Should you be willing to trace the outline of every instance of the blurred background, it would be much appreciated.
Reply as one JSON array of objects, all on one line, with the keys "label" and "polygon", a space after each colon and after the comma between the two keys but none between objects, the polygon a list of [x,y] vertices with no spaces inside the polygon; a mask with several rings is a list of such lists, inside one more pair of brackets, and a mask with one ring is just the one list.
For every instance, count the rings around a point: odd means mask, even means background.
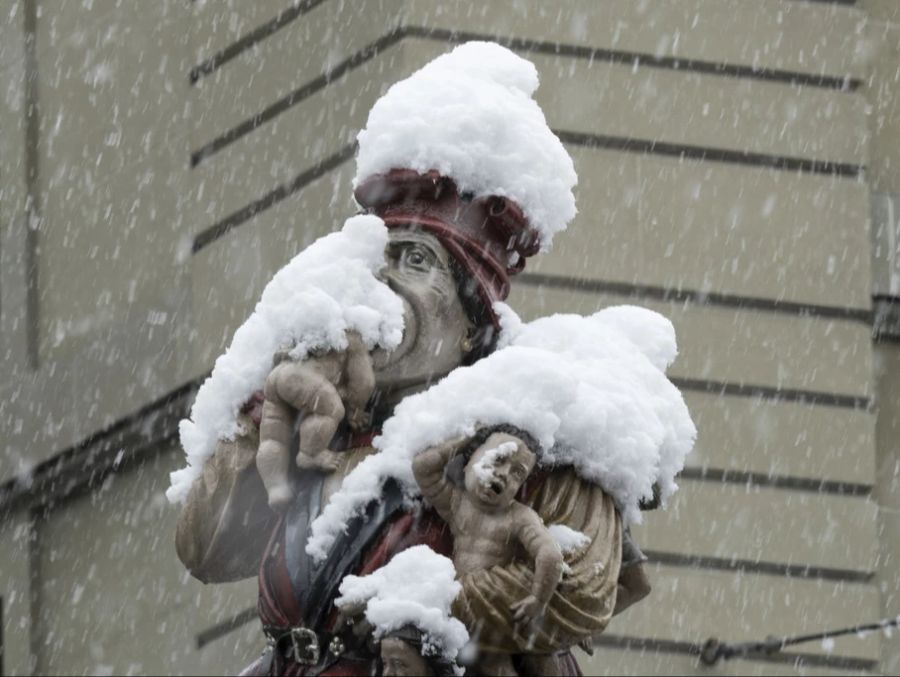
[{"label": "blurred background", "polygon": [[206,587],[188,577],[173,551],[177,510],[163,498],[170,471],[184,464],[176,430],[201,382],[275,270],[351,214],[354,139],[374,101],[393,83],[462,40],[495,39],[535,62],[542,80],[536,99],[573,157],[580,177],[577,221],[515,281],[511,304],[525,317],[632,302],[662,312],[676,324],[681,353],[672,370],[701,432],[670,510],[650,514],[636,535],[651,560],[652,596],[614,620],[583,667],[588,674],[896,674],[900,669],[900,638],[880,633],[794,647],[782,654],[703,667],[692,652],[710,635],[731,641],[819,631],[900,614],[900,95],[900,2],[896,0],[365,0],[156,0],[0,0],[0,674],[233,673],[259,654],[265,643],[254,612],[256,581]]}]

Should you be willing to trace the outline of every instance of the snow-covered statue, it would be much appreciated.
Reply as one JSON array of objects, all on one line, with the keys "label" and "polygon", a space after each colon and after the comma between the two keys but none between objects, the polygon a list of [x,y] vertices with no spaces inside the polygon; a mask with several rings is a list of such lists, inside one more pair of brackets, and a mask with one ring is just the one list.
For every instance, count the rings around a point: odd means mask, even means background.
[{"label": "snow-covered statue", "polygon": [[464,625],[452,615],[452,604],[461,587],[455,580],[456,571],[452,562],[423,544],[399,552],[386,565],[367,575],[361,576],[350,575],[343,580],[335,604],[341,613],[340,618],[352,626],[356,635],[369,635],[377,645],[378,673],[386,677],[455,675],[462,672],[457,662],[460,652],[468,644],[470,636]]},{"label": "snow-covered statue", "polygon": [[[414,457],[412,464],[414,476],[422,495],[449,527],[453,538],[453,564],[460,575],[509,564],[515,560],[519,550],[523,549],[534,562],[531,589],[528,595],[511,606],[514,622],[525,627],[519,634],[528,634],[527,626],[540,620],[563,575],[564,562],[562,552],[549,530],[535,511],[515,499],[535,465],[537,442],[526,432],[502,425],[484,428],[470,442],[464,438],[426,449]],[[478,675],[515,674],[510,654],[481,652],[475,664]],[[455,457],[463,471],[450,474],[447,467]],[[537,669],[533,674],[548,674]]]},{"label": "snow-covered statue", "polygon": [[[671,323],[650,311],[628,307],[607,309],[589,317],[559,315],[524,324],[505,303],[511,280],[575,216],[575,167],[532,98],[539,80],[532,64],[494,43],[466,43],[395,85],[374,106],[360,138],[354,194],[362,212],[299,254],[276,274],[206,381],[180,431],[189,465],[173,475],[168,498],[182,504],[176,540],[179,557],[193,575],[208,584],[259,576],[258,610],[269,647],[247,674],[371,675],[476,671],[480,674],[579,674],[570,649],[600,634],[614,615],[650,592],[628,526],[641,520],[641,507],[669,497],[696,432],[679,393],[664,375],[677,350]],[[494,530],[537,543],[479,558],[458,508],[468,493],[502,496],[507,518],[498,514]],[[429,465],[420,486],[412,469]],[[456,496],[447,503],[435,486]]]},{"label": "snow-covered statue", "polygon": [[[257,468],[266,488],[270,507],[279,512],[290,506],[293,496],[290,480],[290,466],[293,459],[301,470],[335,471],[340,463],[340,455],[327,449],[342,421],[346,420],[352,430],[359,431],[367,426],[365,408],[374,391],[375,377],[367,346],[356,331],[347,331],[347,347],[342,350],[330,350],[321,355],[295,360],[283,352],[275,357],[275,365],[266,380],[259,430],[260,442],[256,460]],[[295,422],[298,423],[299,450],[295,457],[290,451]],[[301,411],[303,416],[297,422],[297,416]]]}]

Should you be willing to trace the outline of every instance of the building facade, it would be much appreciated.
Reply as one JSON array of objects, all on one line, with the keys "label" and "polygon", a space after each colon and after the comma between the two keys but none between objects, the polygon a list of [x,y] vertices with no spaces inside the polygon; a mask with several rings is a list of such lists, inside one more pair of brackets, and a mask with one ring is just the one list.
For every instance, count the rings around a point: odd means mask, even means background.
[{"label": "building facade", "polygon": [[[895,0],[502,0],[481,3],[438,0],[167,0],[125,3],[108,0],[2,0],[0,11],[0,636],[3,674],[201,673],[234,671],[259,654],[264,640],[254,614],[256,581],[205,587],[188,576],[174,554],[175,509],[163,499],[169,472],[183,464],[176,433],[195,392],[276,269],[355,211],[350,190],[356,136],[371,106],[389,85],[462,40],[495,39],[534,61],[542,80],[536,98],[576,162],[579,217],[517,280],[510,304],[526,317],[632,302],[665,313],[678,331],[680,354],[671,371],[701,432],[670,509],[649,515],[636,534],[651,560],[652,596],[614,620],[583,665],[588,674],[708,674],[695,649],[709,637],[738,642],[838,628],[900,614],[900,8]],[[719,665],[716,671],[737,674],[896,674],[900,669],[900,638],[874,632]]]}]

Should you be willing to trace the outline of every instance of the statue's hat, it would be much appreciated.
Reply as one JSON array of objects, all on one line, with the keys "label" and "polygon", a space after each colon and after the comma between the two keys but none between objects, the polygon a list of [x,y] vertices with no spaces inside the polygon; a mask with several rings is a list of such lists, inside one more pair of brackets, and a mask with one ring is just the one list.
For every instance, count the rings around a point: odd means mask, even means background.
[{"label": "statue's hat", "polygon": [[572,190],[578,179],[571,159],[532,96],[539,85],[535,65],[498,44],[470,41],[431,61],[410,76],[394,84],[374,105],[358,138],[359,148],[354,186],[357,202],[384,219],[389,227],[416,225],[436,235],[477,285],[478,292],[494,322],[492,304],[509,294],[509,276],[523,269],[526,257],[548,250],[554,235],[564,230],[577,211]]},{"label": "statue's hat", "polygon": [[520,207],[510,199],[500,196],[486,196],[475,198],[470,194],[461,194],[453,180],[433,171],[422,174],[410,169],[394,169],[385,174],[371,176],[356,187],[355,198],[360,205],[382,218],[388,227],[418,227],[436,236],[450,254],[475,283],[477,292],[491,320],[497,322],[492,307],[494,302],[505,300],[510,290],[509,277],[524,269],[526,258],[540,251],[540,239],[538,231],[530,226]]}]

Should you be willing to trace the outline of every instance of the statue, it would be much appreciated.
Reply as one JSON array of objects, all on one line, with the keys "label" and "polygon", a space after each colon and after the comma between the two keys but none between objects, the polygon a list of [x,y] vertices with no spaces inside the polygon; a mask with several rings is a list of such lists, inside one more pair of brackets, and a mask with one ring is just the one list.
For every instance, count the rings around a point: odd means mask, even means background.
[{"label": "statue", "polygon": [[[381,279],[403,300],[404,336],[394,349],[363,350],[351,337],[349,351],[285,360],[275,366],[264,391],[249,399],[238,416],[237,434],[219,441],[183,500],[175,541],[179,558],[194,577],[209,584],[259,576],[258,611],[269,648],[244,674],[344,675],[403,674],[447,673],[447,660],[437,660],[423,648],[419,629],[403,626],[376,641],[335,604],[343,581],[376,573],[405,551],[422,546],[456,561],[459,589],[452,602],[452,615],[464,624],[491,674],[580,674],[570,648],[601,633],[612,617],[650,593],[639,550],[629,538],[617,502],[596,483],[585,480],[571,466],[533,467],[537,443],[522,432],[481,431],[489,437],[460,440],[421,456],[415,474],[434,507],[411,508],[397,482],[386,482],[379,497],[346,523],[319,559],[306,552],[310,529],[355,467],[374,453],[373,440],[404,398],[421,392],[461,366],[473,364],[495,351],[500,323],[494,303],[508,297],[511,278],[574,216],[573,165],[530,96],[538,82],[533,65],[496,45],[469,42],[394,87],[374,109],[361,136],[355,198],[363,210],[382,219],[389,233]],[[443,113],[430,97],[437,90],[460,111],[481,110],[472,90],[493,92],[502,80],[501,95],[526,108],[523,134],[507,137],[491,124],[517,128],[509,107],[484,106],[484,124],[457,128],[452,147],[435,141],[454,121],[421,130],[420,117],[404,113],[417,106]],[[542,524],[563,526],[586,536],[586,545],[564,562]],[[475,476],[489,451],[516,461],[509,474],[480,483]],[[516,185],[468,184],[455,167],[498,172]],[[513,144],[491,156],[477,156],[484,145],[470,145],[472,130],[485,129],[491,143]],[[509,541],[508,547],[485,550],[468,520]],[[296,412],[300,412],[298,464],[289,464]],[[397,146],[411,158],[439,156],[432,167],[391,155]],[[511,555],[516,538],[525,546],[531,561]],[[549,186],[569,196],[531,199]],[[450,455],[469,444],[473,462]],[[418,82],[421,96],[408,99],[408,83]],[[367,152],[376,146],[383,157],[380,165]],[[509,172],[496,159],[514,157]],[[396,118],[413,127],[390,128]],[[459,61],[471,74],[458,78]]]},{"label": "statue", "polygon": [[[457,440],[422,452],[413,460],[413,471],[422,493],[449,527],[453,536],[453,561],[459,575],[509,564],[515,557],[517,548],[522,547],[534,560],[533,584],[529,595],[511,605],[514,621],[522,626],[537,622],[544,614],[551,597],[563,575],[564,562],[561,550],[537,513],[514,499],[535,465],[537,442],[527,433],[505,425],[483,429],[471,442]],[[510,655],[486,653],[478,655],[477,672],[483,675],[516,675]],[[462,482],[456,477],[457,486],[445,475],[446,465],[455,459],[464,462]]]},{"label": "statue", "polygon": [[347,576],[342,583],[335,604],[340,611],[340,619],[350,626],[356,637],[370,637],[373,651],[377,656],[375,673],[385,677],[396,676],[456,675],[461,673],[457,659],[470,638],[465,626],[451,615],[451,605],[460,588],[453,562],[420,544],[407,549],[393,557],[385,566],[365,576]]},{"label": "statue", "polygon": [[357,332],[347,332],[348,347],[342,351],[334,351],[299,362],[293,360],[287,351],[277,355],[274,367],[266,380],[260,425],[260,446],[256,458],[257,468],[266,487],[270,507],[279,512],[287,508],[293,496],[288,473],[291,457],[289,448],[297,411],[304,414],[299,424],[299,451],[296,457],[297,468],[333,472],[340,463],[339,456],[327,448],[344,417],[353,431],[363,429],[367,422],[365,407],[374,391],[375,377],[367,348]]}]

